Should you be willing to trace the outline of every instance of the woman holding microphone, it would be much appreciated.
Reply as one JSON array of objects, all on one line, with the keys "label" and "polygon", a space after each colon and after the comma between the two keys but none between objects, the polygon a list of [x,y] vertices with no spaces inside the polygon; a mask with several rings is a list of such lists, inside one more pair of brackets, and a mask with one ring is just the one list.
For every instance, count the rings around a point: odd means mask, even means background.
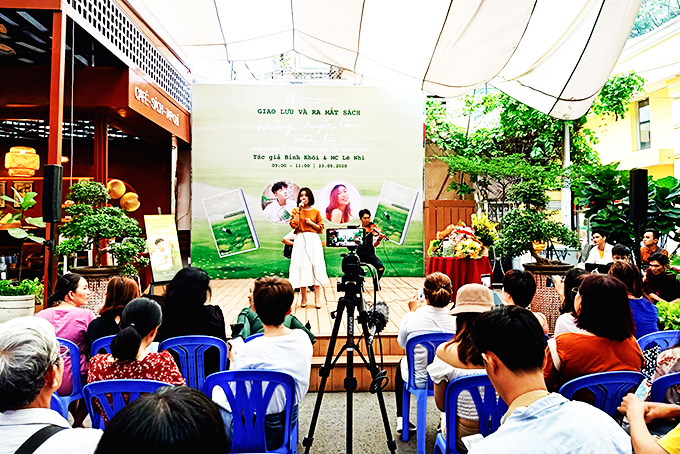
[{"label": "woman holding microphone", "polygon": [[314,285],[315,306],[318,310],[321,306],[321,286],[329,282],[326,271],[325,261],[321,241],[318,235],[323,232],[324,226],[322,217],[319,211],[311,206],[315,203],[312,191],[308,188],[302,188],[299,192],[297,201],[299,206],[293,210],[290,225],[294,230],[295,234],[289,272],[289,280],[293,288],[300,288],[301,294],[301,307],[307,307],[307,287]]}]

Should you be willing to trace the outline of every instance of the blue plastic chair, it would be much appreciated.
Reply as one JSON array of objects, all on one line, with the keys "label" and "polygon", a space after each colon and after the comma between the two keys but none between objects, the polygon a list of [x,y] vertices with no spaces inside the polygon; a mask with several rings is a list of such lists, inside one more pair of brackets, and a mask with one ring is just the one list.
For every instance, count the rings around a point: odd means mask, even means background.
[{"label": "blue plastic chair", "polygon": [[178,355],[180,362],[179,367],[183,377],[185,378],[187,386],[202,391],[205,379],[205,362],[204,358],[205,352],[208,348],[215,347],[219,350],[219,370],[223,372],[226,368],[227,358],[227,344],[221,339],[209,336],[195,335],[197,336],[183,336],[171,338],[164,341],[159,345],[159,351],[167,350]]},{"label": "blue plastic chair", "polygon": [[653,382],[651,388],[650,392],[649,401],[656,402],[664,402],[665,396],[667,391],[671,386],[680,384],[680,372],[674,372],[665,375],[659,378]]},{"label": "blue plastic chair", "polygon": [[61,401],[59,397],[56,393],[53,393],[51,397],[50,405],[50,409],[55,411],[57,412],[66,419],[68,419],[68,410],[67,408],[65,412],[61,402]]},{"label": "blue plastic chair", "polygon": [[616,415],[618,406],[620,405],[623,398],[627,393],[632,392],[637,388],[644,378],[643,373],[632,371],[613,371],[586,375],[572,380],[563,385],[558,392],[566,398],[571,399],[576,392],[582,389],[587,389],[593,393],[595,397],[594,406],[602,410],[613,417]]},{"label": "blue plastic chair", "polygon": [[[210,398],[215,387],[220,387],[226,395],[233,417],[232,453],[259,453],[272,452],[297,454],[298,428],[297,422],[293,425],[292,420],[295,398],[295,380],[288,374],[276,371],[252,370],[237,370],[220,372],[212,374],[205,380],[204,391]],[[268,451],[266,445],[264,417],[275,390],[279,385],[284,388],[286,405],[285,410],[287,416],[284,429],[284,442],[281,447],[273,451]]]},{"label": "blue plastic chair", "polygon": [[434,395],[434,384],[427,373],[427,385],[423,388],[416,387],[415,376],[415,362],[414,353],[416,346],[420,345],[426,349],[427,353],[427,364],[430,364],[434,359],[437,347],[442,343],[450,340],[454,337],[455,333],[437,332],[414,336],[408,339],[406,346],[406,355],[408,367],[408,376],[403,391],[403,418],[402,441],[409,441],[409,429],[410,395],[415,394],[417,403],[417,450],[418,454],[425,454],[427,406],[427,398]]},{"label": "blue plastic chair", "polygon": [[247,343],[256,338],[262,337],[264,333],[262,332],[260,333],[253,334],[245,339],[244,338],[244,343]]},{"label": "blue plastic chair", "polygon": [[111,343],[115,335],[110,335],[98,339],[93,342],[91,348],[91,357],[93,357],[98,354],[99,354],[102,349],[107,353],[111,354]]},{"label": "blue plastic chair", "polygon": [[[131,379],[123,379],[119,380],[107,380],[90,383],[83,388],[87,409],[91,419],[93,428],[105,429],[104,419],[95,410],[93,399],[96,398],[99,402],[109,422],[114,415],[128,403],[140,397],[141,394],[152,393],[158,389],[165,386],[173,386],[164,382],[151,380]],[[123,394],[130,395],[126,404]],[[107,395],[112,396],[112,405],[107,398]]]},{"label": "blue plastic chair", "polygon": [[61,402],[62,414],[67,420],[68,414],[68,408],[71,402],[83,398],[83,389],[81,381],[80,368],[80,350],[76,344],[69,340],[61,338],[57,338],[60,344],[68,348],[70,360],[71,360],[71,372],[72,390],[70,394],[65,396],[57,395],[57,396]]},{"label": "blue plastic chair", "polygon": [[[441,433],[437,434],[434,450],[435,454],[458,454],[456,447],[456,416],[458,399],[461,392],[466,391],[470,392],[478,413],[480,422],[480,433],[485,437],[494,432],[500,427],[502,417],[507,411],[508,407],[505,403],[497,394],[487,375],[485,374],[461,377],[454,380],[447,385],[445,400],[446,410],[446,437]],[[479,387],[484,387],[484,395],[480,393]]]},{"label": "blue plastic chair", "polygon": [[640,347],[643,351],[656,345],[658,345],[662,351],[676,344],[680,339],[680,331],[676,330],[670,330],[666,331],[660,331],[648,334],[639,338],[638,343]]}]

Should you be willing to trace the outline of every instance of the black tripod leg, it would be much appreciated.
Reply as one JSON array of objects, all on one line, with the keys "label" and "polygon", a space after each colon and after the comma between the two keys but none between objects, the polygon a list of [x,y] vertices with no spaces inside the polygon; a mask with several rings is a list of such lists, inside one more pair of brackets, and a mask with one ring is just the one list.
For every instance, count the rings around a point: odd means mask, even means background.
[{"label": "black tripod leg", "polygon": [[303,439],[302,444],[305,448],[305,454],[309,454],[310,449],[313,442],[313,437],[318,418],[327,380],[334,366],[333,361],[333,355],[337,338],[342,320],[342,314],[345,309],[345,305],[343,301],[339,301],[331,337],[329,344],[325,361],[319,372],[321,380],[313,413],[307,437]]},{"label": "black tripod leg", "polygon": [[344,388],[346,392],[347,405],[346,430],[346,453],[351,454],[353,451],[353,395],[357,387],[357,381],[354,375],[354,313],[355,301],[353,300],[347,311],[347,339],[346,343],[347,349],[347,355],[346,376],[344,380]]},{"label": "black tripod leg", "polygon": [[[382,418],[385,431],[388,448],[392,454],[396,453],[397,445],[392,435],[392,434],[381,385],[378,382],[375,387],[375,392],[377,396]],[[368,368],[371,374],[373,380],[375,380],[380,371],[375,361],[375,357],[370,338],[370,333],[366,317],[360,317],[364,337],[364,341],[366,346],[368,359],[369,359]]]}]

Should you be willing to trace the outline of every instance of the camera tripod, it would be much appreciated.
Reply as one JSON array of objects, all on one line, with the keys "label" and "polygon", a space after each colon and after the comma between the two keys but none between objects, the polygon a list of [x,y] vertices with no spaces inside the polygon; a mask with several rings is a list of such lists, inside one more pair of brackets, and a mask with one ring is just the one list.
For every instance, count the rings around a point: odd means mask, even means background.
[{"label": "camera tripod", "polygon": [[[305,448],[305,454],[309,454],[327,381],[331,371],[345,351],[347,355],[346,374],[343,385],[347,395],[346,434],[346,453],[351,454],[353,449],[353,394],[357,387],[357,381],[354,375],[354,352],[358,354],[367,369],[371,374],[372,380],[370,392],[377,395],[386,436],[387,446],[392,454],[396,453],[396,442],[392,436],[382,391],[383,387],[382,383],[387,380],[386,373],[377,367],[372,346],[372,337],[368,324],[368,315],[362,298],[363,280],[361,273],[359,260],[351,248],[349,254],[343,258],[343,282],[338,284],[338,290],[346,292],[344,296],[339,299],[337,309],[335,313],[335,320],[324,364],[320,369],[321,381],[309,430],[308,436],[303,439],[302,443]],[[359,313],[357,320],[361,325],[366,346],[368,361],[361,351],[359,347],[361,339],[355,344],[354,339],[354,314],[355,308]],[[344,310],[347,317],[347,340],[334,359],[334,351]]]}]

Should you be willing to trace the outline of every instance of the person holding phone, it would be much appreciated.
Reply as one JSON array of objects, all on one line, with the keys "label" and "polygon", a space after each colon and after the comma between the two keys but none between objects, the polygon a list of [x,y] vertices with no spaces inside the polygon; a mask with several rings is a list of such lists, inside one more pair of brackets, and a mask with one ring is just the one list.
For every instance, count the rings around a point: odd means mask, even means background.
[{"label": "person holding phone", "polygon": [[297,203],[298,207],[293,209],[290,227],[294,229],[295,235],[289,270],[289,281],[294,288],[300,288],[301,298],[301,307],[307,307],[307,286],[314,286],[315,308],[321,308],[321,286],[329,283],[322,246],[319,236],[323,231],[324,227],[323,220],[319,210],[312,207],[314,203],[314,196],[311,190],[305,187],[299,191]]},{"label": "person holding phone", "polygon": [[[451,304],[452,286],[450,278],[441,272],[435,272],[425,277],[424,288],[418,290],[418,294],[409,302],[409,312],[404,315],[401,321],[397,342],[404,349],[408,340],[412,336],[434,332],[450,332],[453,338],[456,331],[456,317],[449,314],[449,305]],[[397,415],[397,433],[401,433],[403,426],[402,416],[403,412],[403,388],[409,373],[407,361],[405,357],[401,360],[395,376],[395,392]],[[427,384],[427,354],[416,348],[415,353],[415,373],[416,385],[421,387]],[[408,430],[411,432],[417,430],[412,423]]]}]

